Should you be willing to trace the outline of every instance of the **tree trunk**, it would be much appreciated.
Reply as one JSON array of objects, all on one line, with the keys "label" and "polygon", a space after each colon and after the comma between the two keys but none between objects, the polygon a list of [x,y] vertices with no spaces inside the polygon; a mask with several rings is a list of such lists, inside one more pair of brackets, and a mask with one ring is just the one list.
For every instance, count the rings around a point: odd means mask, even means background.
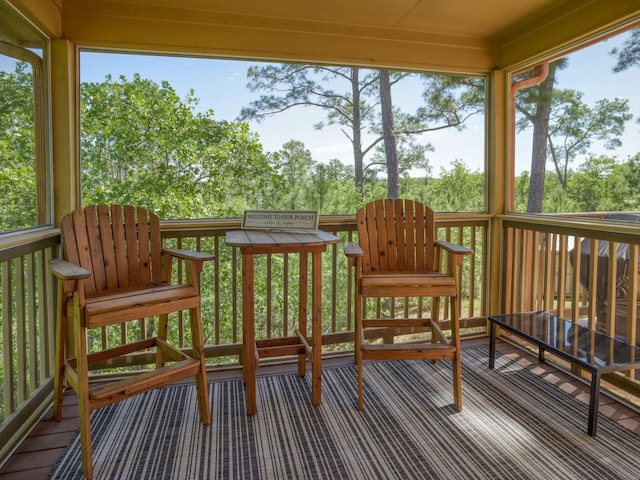
[{"label": "tree trunk", "polygon": [[364,164],[362,148],[361,128],[360,96],[359,73],[359,68],[352,68],[351,73],[352,96],[353,104],[353,124],[352,140],[354,159],[355,186],[364,199]]},{"label": "tree trunk", "polygon": [[385,70],[381,70],[379,75],[380,85],[381,115],[386,158],[387,178],[387,197],[394,199],[399,198],[399,183],[397,150],[396,143],[393,120],[393,109],[391,95],[391,89],[389,72]]},{"label": "tree trunk", "polygon": [[550,63],[547,77],[539,86],[538,102],[535,116],[533,120],[533,128],[531,172],[527,212],[532,213],[541,213],[542,209],[546,170],[547,141],[549,126],[549,122],[551,110],[551,100],[553,92],[556,64]]}]

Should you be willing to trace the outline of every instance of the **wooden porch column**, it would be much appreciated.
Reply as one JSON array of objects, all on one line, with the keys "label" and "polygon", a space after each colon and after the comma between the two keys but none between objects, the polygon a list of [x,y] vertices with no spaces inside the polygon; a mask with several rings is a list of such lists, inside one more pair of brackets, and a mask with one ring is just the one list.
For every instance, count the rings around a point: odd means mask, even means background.
[{"label": "wooden porch column", "polygon": [[492,216],[488,239],[487,290],[487,298],[488,314],[500,313],[502,299],[500,292],[501,281],[502,237],[501,221],[495,216],[504,214],[506,210],[507,189],[509,184],[506,179],[509,174],[508,161],[509,143],[513,141],[509,136],[509,112],[507,84],[507,76],[504,70],[495,70],[488,75],[488,119],[489,123],[487,129],[487,154],[488,158],[486,172],[487,203],[488,211]]},{"label": "wooden porch column", "polygon": [[51,124],[52,138],[53,178],[54,224],[58,225],[63,216],[76,208],[80,206],[79,134],[78,105],[79,92],[77,59],[75,45],[66,39],[51,40],[51,97],[52,115]]}]

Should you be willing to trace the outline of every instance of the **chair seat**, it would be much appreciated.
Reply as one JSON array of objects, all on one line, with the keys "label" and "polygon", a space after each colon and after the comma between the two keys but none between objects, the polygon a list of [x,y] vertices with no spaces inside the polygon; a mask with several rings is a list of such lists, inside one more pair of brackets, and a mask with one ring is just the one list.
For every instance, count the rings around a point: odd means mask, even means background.
[{"label": "chair seat", "polygon": [[456,282],[453,276],[446,274],[430,272],[402,271],[387,271],[362,274],[361,283],[362,295],[367,296],[446,296],[456,295]]},{"label": "chair seat", "polygon": [[199,294],[196,287],[191,285],[174,285],[162,284],[145,287],[127,288],[105,294],[87,297],[85,307],[87,327],[92,328],[105,326],[154,315],[159,315],[187,309],[197,307],[199,303]]}]

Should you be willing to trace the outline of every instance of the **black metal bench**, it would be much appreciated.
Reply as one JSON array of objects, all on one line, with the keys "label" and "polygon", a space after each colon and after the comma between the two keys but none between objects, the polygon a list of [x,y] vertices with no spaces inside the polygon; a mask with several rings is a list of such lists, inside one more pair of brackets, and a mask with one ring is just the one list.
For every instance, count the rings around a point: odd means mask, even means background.
[{"label": "black metal bench", "polygon": [[640,348],[623,342],[549,313],[538,311],[536,312],[518,313],[488,316],[491,323],[489,368],[494,369],[495,359],[496,325],[537,345],[539,353],[539,360],[544,363],[544,355],[547,350],[591,373],[591,387],[589,404],[588,435],[596,436],[600,383],[602,374],[613,372],[629,370],[635,367],[640,367]]}]

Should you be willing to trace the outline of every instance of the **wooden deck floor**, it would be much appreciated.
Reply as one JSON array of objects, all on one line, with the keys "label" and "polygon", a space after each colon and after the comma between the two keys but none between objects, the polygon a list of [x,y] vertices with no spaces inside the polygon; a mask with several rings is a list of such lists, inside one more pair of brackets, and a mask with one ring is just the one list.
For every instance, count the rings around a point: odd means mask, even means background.
[{"label": "wooden deck floor", "polygon": [[[50,410],[17,450],[0,469],[0,480],[44,480],[74,437],[78,429],[77,398],[72,394],[66,394],[64,402],[62,422],[55,422]],[[557,385],[562,389],[587,404],[589,396],[589,386],[552,365],[539,362],[536,356],[506,342],[498,342],[498,351],[513,358],[543,379]],[[608,416],[624,427],[640,435],[640,412],[621,403],[606,395],[601,395],[600,404],[600,413]],[[292,369],[296,369],[296,365],[290,364],[264,367],[260,368],[260,376]],[[235,369],[210,374],[210,380],[219,380],[227,378],[240,378],[241,370]],[[351,355],[323,360],[324,365],[353,362]],[[463,347],[467,348],[489,343],[486,339],[463,341]]]}]

